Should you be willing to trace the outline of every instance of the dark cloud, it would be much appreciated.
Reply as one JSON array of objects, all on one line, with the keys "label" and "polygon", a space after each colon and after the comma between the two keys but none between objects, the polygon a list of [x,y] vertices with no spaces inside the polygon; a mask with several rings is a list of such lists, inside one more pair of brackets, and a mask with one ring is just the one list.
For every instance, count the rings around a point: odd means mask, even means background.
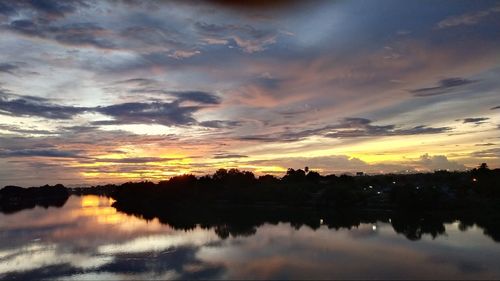
[{"label": "dark cloud", "polygon": [[408,129],[399,129],[394,125],[386,125],[382,126],[378,125],[371,125],[372,121],[364,118],[347,118],[336,128],[332,132],[325,134],[326,137],[337,138],[369,137],[370,136],[386,136],[409,135],[430,134],[443,133],[452,129],[448,127],[440,127],[436,128],[423,125],[416,126]]},{"label": "dark cloud", "polygon": [[248,53],[252,53],[264,50],[267,45],[275,43],[277,34],[273,31],[253,28],[255,27],[248,25],[220,24],[211,24],[203,22],[196,22],[194,26],[201,36],[203,41],[209,44],[229,44],[231,43],[239,47]]},{"label": "dark cloud", "polygon": [[196,102],[200,103],[209,104],[219,104],[221,101],[219,97],[211,93],[200,91],[181,91],[177,92],[171,92],[171,94],[177,97],[179,102],[188,101]]},{"label": "dark cloud", "polygon": [[500,109],[500,106],[494,106],[496,107],[492,107],[491,110]]},{"label": "dark cloud", "polygon": [[111,31],[107,30],[92,23],[80,23],[68,24],[60,26],[51,25],[44,22],[40,23],[26,19],[15,20],[3,28],[27,36],[53,40],[59,43],[68,45],[79,46],[90,46],[98,48],[109,49],[115,48],[115,45],[108,39],[110,35]]},{"label": "dark cloud", "polygon": [[269,90],[277,90],[282,84],[285,80],[283,79],[274,78],[270,77],[260,77],[252,81],[255,83],[254,84]]},{"label": "dark cloud", "polygon": [[396,125],[373,125],[371,120],[363,118],[345,118],[339,124],[326,126],[321,128],[305,130],[296,132],[285,132],[280,134],[269,136],[262,135],[248,136],[241,137],[240,139],[244,140],[270,142],[279,141],[296,141],[313,136],[320,136],[332,138],[346,138],[369,137],[394,136],[428,134],[434,134],[447,132],[452,129],[449,127],[429,127],[422,125],[407,129],[401,129],[396,127]]},{"label": "dark cloud", "polygon": [[211,35],[224,36],[230,35],[238,33],[240,35],[244,35],[250,38],[257,39],[261,39],[265,38],[271,34],[271,32],[266,30],[257,29],[249,25],[241,25],[227,24],[223,25],[215,24],[211,24],[203,22],[195,22],[195,28],[201,32],[207,34]]},{"label": "dark cloud", "polygon": [[172,158],[152,157],[134,157],[132,158],[101,158],[93,160],[93,162],[117,163],[146,163],[159,162],[163,162],[173,160],[178,160],[183,158]]},{"label": "dark cloud", "polygon": [[245,11],[246,10],[257,11],[281,9],[289,9],[297,5],[302,1],[292,0],[276,0],[272,1],[264,0],[204,0],[208,3],[220,7],[228,8],[236,10],[241,10]]},{"label": "dark cloud", "polygon": [[199,123],[200,126],[212,128],[229,128],[238,126],[242,124],[242,122],[238,121],[218,120],[211,120],[209,121],[204,121]]},{"label": "dark cloud", "polygon": [[103,28],[90,23],[82,23],[80,24],[76,24],[66,25],[60,28],[56,28],[50,31],[53,35],[53,39],[61,43],[70,45],[83,46],[87,45],[99,48],[110,49],[115,48],[115,46],[112,42],[107,39],[106,33],[109,33],[109,31]]},{"label": "dark cloud", "polygon": [[[161,49],[169,50],[170,49],[180,49],[187,48],[190,44],[186,42],[182,42],[184,38],[174,29],[169,28],[161,25],[161,23],[156,23],[149,21],[151,20],[146,18],[139,22],[138,21],[137,25],[125,28],[125,29],[119,32],[120,36],[127,39],[128,42],[132,45],[141,45],[145,44],[158,47]],[[143,25],[146,20],[150,26]]]},{"label": "dark cloud", "polygon": [[100,127],[96,126],[72,126],[68,127],[63,127],[59,129],[60,131],[64,133],[76,134],[85,133],[94,132]]},{"label": "dark cloud", "polygon": [[43,157],[64,158],[80,158],[84,157],[80,155],[81,151],[68,151],[52,149],[25,149],[21,150],[0,150],[0,156],[3,157]]},{"label": "dark cloud", "polygon": [[[215,94],[209,92],[196,90],[192,91],[173,91],[165,89],[164,85],[157,80],[144,78],[133,78],[113,83],[119,87],[111,87],[110,90],[114,91],[118,90],[127,92],[133,94],[155,94],[155,100],[161,100],[157,94],[173,97],[178,102],[191,102],[209,105],[216,105],[221,103],[221,98]],[[119,86],[124,84],[128,86],[124,89]]]},{"label": "dark cloud", "polygon": [[[165,251],[154,255],[150,252],[121,254],[115,255],[113,261],[100,267],[95,270],[97,272],[120,273],[149,273],[153,272],[159,276],[163,273],[170,271],[174,271],[179,275],[179,279],[183,280],[190,279],[218,279],[225,269],[222,265],[206,263],[197,258],[198,247],[192,246],[173,247],[172,251]],[[194,265],[196,270],[187,270],[187,265]]]},{"label": "dark cloud", "polygon": [[128,84],[132,85],[145,86],[156,85],[157,83],[157,81],[152,79],[142,78],[133,78],[125,80],[115,82],[115,84]]},{"label": "dark cloud", "polygon": [[500,148],[494,148],[490,149],[473,152],[471,155],[474,157],[485,158],[500,158]]},{"label": "dark cloud", "polygon": [[477,118],[467,118],[463,119],[463,123],[465,124],[466,123],[472,123],[476,125],[479,125],[485,123],[484,121],[488,120],[491,118],[479,117]]},{"label": "dark cloud", "polygon": [[[50,101],[46,98],[36,96],[26,95],[21,95],[15,94],[8,90],[0,87],[0,100],[19,99],[27,100],[31,102],[47,102]],[[1,83],[0,85],[1,87]]]},{"label": "dark cloud", "polygon": [[19,67],[17,65],[10,63],[0,63],[0,72],[2,72],[10,74],[14,74],[14,71],[18,69]]},{"label": "dark cloud", "polygon": [[89,108],[58,105],[45,102],[45,99],[41,98],[26,96],[19,96],[23,98],[12,99],[6,95],[0,95],[0,114],[15,116],[30,116],[41,117],[49,119],[69,119],[90,109]]},{"label": "dark cloud", "polygon": [[452,78],[447,78],[439,81],[437,86],[433,87],[421,88],[410,90],[411,93],[418,97],[423,97],[439,95],[448,93],[452,90],[456,89],[462,86],[477,82],[476,80],[470,80],[457,77]]},{"label": "dark cloud", "polygon": [[200,107],[192,106],[180,106],[178,101],[169,103],[165,102],[155,102],[153,103],[127,103],[95,108],[94,110],[102,114],[110,116],[114,118],[114,120],[97,121],[92,123],[94,125],[128,124],[159,124],[168,126],[173,125],[186,125],[196,123],[195,119],[191,115],[200,109]]},{"label": "dark cloud", "polygon": [[276,112],[279,114],[285,117],[285,118],[289,118],[296,117],[300,115],[313,112],[315,109],[306,104],[307,105],[302,105],[298,107],[294,108],[290,108]]},{"label": "dark cloud", "polygon": [[[182,106],[180,103],[184,101],[191,101],[204,104],[216,104],[220,102],[218,96],[203,92],[177,92],[178,99],[172,102],[156,102],[144,103],[136,102],[119,104],[101,107],[79,107],[58,105],[41,98],[26,96],[20,96],[0,93],[0,114],[15,116],[26,116],[41,117],[51,119],[71,119],[77,115],[86,112],[97,112],[114,118],[112,120],[94,121],[91,127],[84,127],[85,130],[92,129],[99,125],[128,124],[146,124],[179,125],[197,124],[196,120],[191,115],[202,108],[201,106]],[[210,121],[203,126],[226,126],[235,125],[234,121],[223,121],[216,120]]]},{"label": "dark cloud", "polygon": [[42,267],[24,271],[15,271],[6,273],[1,276],[7,280],[29,280],[54,279],[59,278],[65,276],[70,276],[76,274],[81,274],[85,270],[74,267],[69,263],[64,263],[60,264],[52,265],[47,265]]},{"label": "dark cloud", "polygon": [[11,1],[8,0],[0,2],[0,14],[11,15],[19,14],[23,12],[28,12],[35,13],[38,17],[42,19],[49,20],[64,17],[69,14],[73,13],[80,7],[88,7],[87,1],[81,0],[68,0],[64,1],[52,0],[21,0]]},{"label": "dark cloud", "polygon": [[216,159],[223,159],[240,158],[246,158],[249,156],[238,154],[215,154],[213,158]]},{"label": "dark cloud", "polygon": [[474,145],[477,146],[493,146],[497,144],[492,143],[481,143],[479,144]]},{"label": "dark cloud", "polygon": [[27,128],[23,128],[19,126],[12,125],[0,124],[0,130],[3,130],[16,133],[25,134],[47,135],[54,135],[59,133],[57,132],[45,130],[40,130]]},{"label": "dark cloud", "polygon": [[16,10],[14,6],[10,3],[8,2],[15,2],[13,1],[0,1],[0,14],[3,15],[10,15],[15,14]]},{"label": "dark cloud", "polygon": [[[284,139],[282,139],[278,138],[280,137],[274,136],[276,137],[271,136],[261,135],[246,135],[248,136],[244,136],[238,137],[239,140],[246,141],[252,141],[265,142],[269,142],[288,141]],[[296,140],[287,140],[289,141],[294,141]],[[298,140],[300,139],[295,139]]]}]

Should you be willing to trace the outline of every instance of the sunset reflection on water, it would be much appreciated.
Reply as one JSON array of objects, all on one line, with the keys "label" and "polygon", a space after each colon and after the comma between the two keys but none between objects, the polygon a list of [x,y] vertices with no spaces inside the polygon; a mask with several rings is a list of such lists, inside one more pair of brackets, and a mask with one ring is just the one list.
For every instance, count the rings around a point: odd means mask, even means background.
[{"label": "sunset reflection on water", "polygon": [[500,256],[500,245],[484,235],[482,229],[474,225],[463,232],[457,223],[445,224],[446,234],[434,238],[426,234],[419,241],[410,241],[403,235],[396,233],[391,224],[382,222],[362,224],[351,228],[329,229],[326,224],[314,229],[307,226],[296,227],[286,223],[271,224],[267,223],[257,227],[255,232],[251,234],[221,237],[214,228],[198,226],[188,230],[176,229],[155,219],[149,221],[121,213],[111,206],[112,199],[95,196],[71,196],[62,208],[37,208],[21,211],[10,215],[0,214],[0,279],[76,279],[243,279],[249,278],[268,279],[286,279],[303,278],[332,279],[367,278],[398,279],[410,276],[421,279],[490,279],[500,277],[500,269],[495,265]]}]

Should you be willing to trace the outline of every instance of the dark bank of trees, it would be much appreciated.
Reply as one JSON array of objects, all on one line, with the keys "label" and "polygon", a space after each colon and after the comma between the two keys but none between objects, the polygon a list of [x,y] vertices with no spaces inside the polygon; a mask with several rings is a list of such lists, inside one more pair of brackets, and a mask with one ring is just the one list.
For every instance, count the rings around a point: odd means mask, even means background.
[{"label": "dark bank of trees", "polygon": [[120,205],[141,210],[150,209],[155,212],[167,208],[203,206],[254,206],[340,209],[417,210],[425,211],[434,210],[461,210],[473,208],[494,208],[500,206],[500,169],[490,170],[485,163],[478,168],[465,172],[437,171],[433,173],[407,174],[389,174],[368,176],[328,175],[324,176],[308,169],[289,169],[284,176],[280,178],[270,175],[257,177],[251,172],[234,169],[219,169],[214,174],[197,177],[193,175],[180,175],[158,183],[148,182],[130,182],[119,185],[108,185],[85,188],[67,189],[61,185],[24,189],[19,187],[9,186],[0,191],[0,207],[3,211],[20,207],[63,203],[57,200],[67,199],[68,192],[78,195],[93,194],[113,197]]},{"label": "dark bank of trees", "polygon": [[37,187],[24,188],[16,186],[7,186],[0,190],[0,212],[7,213],[13,213],[25,209],[35,208],[35,206],[40,206],[45,208],[52,207],[62,207],[66,202],[70,195],[67,188],[60,184],[53,186],[48,185]]},{"label": "dark bank of trees", "polygon": [[491,170],[484,164],[480,168],[465,172],[438,171],[434,173],[401,175],[395,174],[368,176],[339,176],[331,175],[323,176],[316,172],[310,171],[289,169],[281,179],[270,175],[255,177],[253,173],[246,171],[220,169],[212,175],[197,177],[193,175],[177,176],[157,184],[150,182],[126,183],[112,188],[111,196],[120,204],[134,205],[140,208],[158,208],[178,206],[241,206],[312,207],[340,209],[353,208],[427,210],[442,210],[493,207],[500,202],[500,169]]}]

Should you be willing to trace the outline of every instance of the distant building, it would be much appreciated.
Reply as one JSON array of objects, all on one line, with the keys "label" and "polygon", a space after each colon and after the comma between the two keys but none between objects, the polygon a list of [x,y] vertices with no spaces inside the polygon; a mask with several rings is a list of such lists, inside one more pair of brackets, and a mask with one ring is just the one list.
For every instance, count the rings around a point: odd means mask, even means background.
[{"label": "distant building", "polygon": [[365,175],[364,172],[358,172],[357,171],[356,176],[364,176]]}]

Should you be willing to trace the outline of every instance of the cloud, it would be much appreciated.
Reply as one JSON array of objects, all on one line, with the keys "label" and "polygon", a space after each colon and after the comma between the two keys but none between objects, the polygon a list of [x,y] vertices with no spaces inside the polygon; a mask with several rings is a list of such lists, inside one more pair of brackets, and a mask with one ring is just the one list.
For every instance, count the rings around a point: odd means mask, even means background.
[{"label": "cloud", "polygon": [[286,79],[282,79],[274,78],[268,75],[263,75],[265,76],[262,76],[253,80],[254,84],[266,89],[271,90],[278,90],[285,80]]},{"label": "cloud", "polygon": [[12,3],[8,3],[11,1],[6,1],[4,2],[0,2],[0,15],[10,15],[15,13],[16,11],[14,7],[13,8]]},{"label": "cloud", "polygon": [[196,55],[200,54],[201,52],[197,50],[190,51],[184,50],[176,50],[170,55],[168,55],[176,59],[180,59],[189,58]]},{"label": "cloud", "polygon": [[25,149],[21,150],[0,150],[0,156],[3,157],[42,157],[63,158],[80,158],[84,157],[80,155],[80,151],[68,151],[52,149]]},{"label": "cloud", "polygon": [[396,125],[372,125],[372,121],[364,118],[345,118],[344,122],[335,127],[330,128],[334,130],[325,135],[326,137],[337,138],[351,138],[356,137],[379,136],[395,136],[410,135],[431,134],[444,133],[452,129],[449,127],[429,127],[422,125],[417,126],[407,129],[400,129],[396,128]]},{"label": "cloud", "polygon": [[249,25],[243,25],[227,24],[223,25],[219,24],[211,24],[203,22],[196,22],[194,25],[195,29],[202,35],[202,41],[207,42],[205,43],[220,45],[220,44],[233,42],[244,51],[248,53],[263,51],[267,45],[270,45],[276,43],[277,33],[267,30],[257,29]]},{"label": "cloud", "polygon": [[219,104],[222,100],[217,96],[211,93],[200,91],[178,91],[176,92],[169,92],[173,95],[177,97],[179,102],[188,101],[196,102],[206,104]]},{"label": "cloud", "polygon": [[66,24],[61,26],[49,25],[44,22],[42,23],[37,23],[31,20],[25,19],[11,21],[8,25],[3,27],[10,31],[30,37],[35,37],[52,40],[58,43],[75,46],[88,46],[105,49],[112,49],[116,47],[112,42],[108,40],[111,31],[98,26],[92,23],[78,23]]},{"label": "cloud", "polygon": [[492,107],[491,110],[493,110],[500,109],[500,106],[494,106],[496,107]]},{"label": "cloud", "polygon": [[301,1],[293,0],[273,0],[275,1],[259,0],[246,1],[244,0],[207,0],[207,2],[218,7],[231,9],[238,11],[264,11],[269,10],[273,11],[286,9],[285,10],[294,8],[300,4],[305,4]]},{"label": "cloud", "polygon": [[210,121],[205,121],[197,123],[200,125],[200,126],[212,128],[229,128],[238,126],[242,124],[242,122],[238,121],[218,120],[208,120]]},{"label": "cloud", "polygon": [[157,81],[152,79],[144,78],[130,78],[132,79],[128,79],[115,82],[115,84],[128,84],[132,85],[145,86],[156,85],[157,83]]},{"label": "cloud", "polygon": [[339,123],[334,125],[330,125],[319,128],[293,132],[285,132],[269,136],[265,135],[244,136],[239,138],[242,140],[270,142],[281,141],[296,141],[313,136],[321,136],[329,138],[347,138],[370,137],[397,136],[411,135],[428,134],[435,134],[447,132],[452,129],[449,127],[428,127],[424,125],[421,125],[406,129],[399,128],[395,125],[373,125],[371,120],[364,118],[345,118]]},{"label": "cloud", "polygon": [[473,152],[471,155],[475,157],[482,158],[496,158],[496,159],[500,158],[500,148],[494,148],[490,149]]},{"label": "cloud", "polygon": [[140,163],[145,163],[162,162],[174,160],[179,160],[183,158],[174,158],[154,157],[132,157],[130,158],[100,158],[92,160],[92,162],[109,163],[135,163],[133,164]]},{"label": "cloud", "polygon": [[19,126],[12,125],[0,124],[0,130],[3,130],[16,133],[23,134],[32,135],[30,134],[39,135],[54,135],[59,133],[57,132],[46,130],[40,130],[36,129],[22,128]]},{"label": "cloud", "polygon": [[216,154],[212,157],[215,159],[226,159],[241,158],[245,158],[249,157],[247,155],[235,154],[224,154],[220,153],[222,154]]},{"label": "cloud", "polygon": [[467,118],[463,119],[463,123],[465,124],[468,123],[474,123],[475,125],[479,125],[485,123],[484,121],[491,119],[489,118],[483,117],[480,117],[476,118]]},{"label": "cloud", "polygon": [[153,94],[150,99],[155,101],[162,100],[164,96],[171,99],[174,98],[178,103],[187,102],[191,102],[209,105],[216,105],[221,103],[221,98],[217,95],[210,92],[198,90],[189,90],[179,91],[166,89],[164,84],[154,79],[138,78],[133,78],[114,82],[108,89],[111,93],[119,91],[128,93],[134,95],[131,97],[137,97],[137,94],[147,95],[149,94]]},{"label": "cloud", "polygon": [[428,170],[432,171],[437,170],[453,170],[451,171],[460,170],[465,170],[466,168],[464,165],[453,161],[448,160],[447,156],[441,155],[434,155],[432,156],[428,154],[425,154],[419,157],[421,158],[414,164],[417,164],[423,167]]},{"label": "cloud", "polygon": [[[136,102],[117,104],[108,106],[86,107],[64,106],[51,103],[46,99],[34,97],[13,95],[0,93],[0,114],[14,116],[24,116],[41,117],[49,119],[71,119],[77,115],[87,112],[96,112],[113,118],[113,120],[92,121],[92,125],[142,124],[181,125],[196,124],[197,122],[192,115],[203,107],[201,106],[182,106],[181,102],[188,101],[199,103],[205,105],[220,104],[220,98],[212,94],[199,91],[186,91],[184,92],[172,92],[172,95],[176,96],[177,100],[170,102]],[[225,121],[216,120],[203,123],[206,126],[227,126],[237,124],[230,121]]]},{"label": "cloud", "polygon": [[493,146],[497,144],[492,143],[481,143],[479,144],[475,144],[475,146]]},{"label": "cloud", "polygon": [[77,115],[89,110],[89,108],[68,106],[57,105],[45,102],[45,99],[41,98],[26,96],[19,96],[20,98],[11,99],[12,95],[9,96],[5,95],[0,95],[0,114],[15,116],[32,116],[41,117],[49,119],[70,119]]},{"label": "cloud", "polygon": [[468,13],[460,15],[448,17],[438,23],[436,27],[439,29],[461,26],[465,25],[469,26],[478,24],[480,22],[484,19],[491,15],[498,13],[500,13],[500,6],[496,6],[489,9],[476,12],[472,13]]},{"label": "cloud", "polygon": [[152,103],[127,103],[119,104],[103,107],[97,107],[94,110],[102,114],[110,116],[114,118],[114,120],[95,121],[91,124],[96,125],[105,125],[128,124],[159,124],[168,126],[173,125],[184,125],[196,123],[195,119],[191,115],[201,108],[193,106],[180,106],[178,101],[169,103],[165,102],[154,102]]},{"label": "cloud", "polygon": [[0,63],[0,72],[2,72],[10,74],[14,74],[14,71],[18,69],[19,67],[17,65],[10,63]]},{"label": "cloud", "polygon": [[73,13],[80,7],[88,7],[87,1],[81,0],[69,0],[65,1],[49,0],[19,0],[17,1],[4,1],[0,2],[0,14],[10,15],[17,14],[21,14],[25,12],[29,11],[36,14],[39,18],[49,20],[55,19],[67,16],[69,14]]},{"label": "cloud", "polygon": [[478,81],[465,79],[463,78],[455,77],[453,78],[449,78],[443,79],[438,82],[438,86],[432,87],[420,88],[411,90],[409,91],[415,95],[413,96],[419,97],[423,97],[439,95],[449,93],[450,91],[469,84],[477,82]]},{"label": "cloud", "polygon": [[370,170],[369,164],[357,158],[344,155],[330,155],[332,156],[310,157],[286,157],[267,160],[257,160],[249,162],[250,164],[278,166],[286,168],[303,168],[307,166],[312,170],[321,170],[325,173],[337,173],[351,171],[362,170],[366,171]]},{"label": "cloud", "polygon": [[292,157],[250,161],[250,164],[279,166],[285,168],[302,168],[306,166],[313,170],[320,170],[324,173],[340,173],[360,171],[371,173],[379,173],[382,171],[385,173],[407,171],[427,170],[431,171],[447,169],[452,170],[463,170],[467,168],[463,165],[453,161],[448,160],[446,156],[440,155],[433,155],[423,154],[418,160],[402,162],[384,163],[376,163],[370,164],[358,158],[345,155],[337,155],[314,157]]}]

